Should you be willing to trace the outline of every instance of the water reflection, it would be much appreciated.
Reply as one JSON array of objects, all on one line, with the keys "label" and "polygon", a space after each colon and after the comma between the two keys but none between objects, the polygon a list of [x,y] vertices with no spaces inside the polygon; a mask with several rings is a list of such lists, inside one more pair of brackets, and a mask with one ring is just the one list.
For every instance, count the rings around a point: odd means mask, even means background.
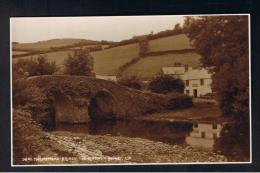
[{"label": "water reflection", "polygon": [[[220,136],[221,130],[227,131],[223,128],[227,124],[201,123],[179,122],[157,122],[151,121],[129,120],[106,120],[104,121],[93,121],[87,124],[56,124],[55,131],[67,131],[77,133],[84,133],[92,135],[108,135],[115,136],[136,137],[158,141],[170,144],[186,145],[190,145],[194,148],[199,148],[205,150],[210,150],[214,149],[214,145],[217,139],[227,140]],[[242,154],[236,154],[237,160],[241,160],[244,156],[249,146],[244,147],[240,148]],[[225,142],[220,144],[221,145],[220,150],[222,150],[227,147]],[[229,159],[232,160],[234,156],[224,152],[223,154],[228,156]],[[227,138],[235,139],[237,136],[230,134]],[[238,142],[237,142],[235,147],[239,147]],[[232,144],[231,149],[234,148]]]},{"label": "water reflection", "polygon": [[192,132],[187,136],[185,140],[187,144],[193,147],[199,148],[210,149],[210,150],[214,148],[214,144],[216,139],[220,137],[220,133],[222,128],[222,125],[221,124],[209,123],[194,123]]},{"label": "water reflection", "polygon": [[193,147],[207,149],[213,149],[214,145],[216,139],[220,137],[220,132],[222,128],[222,124],[208,123],[194,123],[194,124],[186,122],[157,122],[151,121],[129,120],[108,120],[104,121],[93,121],[87,124],[56,124],[55,131],[68,131],[76,133],[84,133],[94,135],[110,135],[115,136],[138,137],[148,139],[155,141],[160,141],[165,143],[174,144],[178,144],[189,145]]},{"label": "water reflection", "polygon": [[105,121],[92,121],[91,123],[85,124],[76,125],[68,124],[57,124],[54,130],[61,131],[68,131],[76,133],[84,133],[94,135],[106,135],[119,136],[134,137],[138,137],[148,139],[155,141],[160,141],[165,143],[174,144],[181,144],[185,143],[185,139],[192,129],[192,124],[186,122],[182,123],[174,122],[157,122],[151,121],[129,120],[107,120]]}]

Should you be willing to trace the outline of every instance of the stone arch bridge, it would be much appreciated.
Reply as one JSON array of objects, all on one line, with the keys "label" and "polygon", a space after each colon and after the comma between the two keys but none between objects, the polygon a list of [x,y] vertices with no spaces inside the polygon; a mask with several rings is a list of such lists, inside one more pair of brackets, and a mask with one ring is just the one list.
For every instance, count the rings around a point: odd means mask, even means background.
[{"label": "stone arch bridge", "polygon": [[192,102],[190,98],[182,94],[178,94],[169,96],[136,90],[125,87],[110,81],[88,77],[80,76],[56,75],[45,75],[43,76],[38,76],[27,78],[26,81],[27,88],[34,91],[35,98],[28,102],[34,118],[39,122],[43,124],[48,124],[56,122],[73,123],[84,123],[89,121],[92,119],[119,119],[132,117],[157,112],[164,111],[167,109],[175,109],[192,106]]}]

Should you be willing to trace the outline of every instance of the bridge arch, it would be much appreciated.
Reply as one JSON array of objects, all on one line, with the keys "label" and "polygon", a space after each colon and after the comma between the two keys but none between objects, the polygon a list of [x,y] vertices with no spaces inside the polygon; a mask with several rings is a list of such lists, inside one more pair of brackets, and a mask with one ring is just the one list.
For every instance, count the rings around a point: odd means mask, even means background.
[{"label": "bridge arch", "polygon": [[91,119],[111,119],[116,118],[115,108],[116,104],[116,102],[115,98],[112,94],[112,93],[107,90],[104,89],[99,91],[90,99],[88,110],[89,108],[89,114]]}]

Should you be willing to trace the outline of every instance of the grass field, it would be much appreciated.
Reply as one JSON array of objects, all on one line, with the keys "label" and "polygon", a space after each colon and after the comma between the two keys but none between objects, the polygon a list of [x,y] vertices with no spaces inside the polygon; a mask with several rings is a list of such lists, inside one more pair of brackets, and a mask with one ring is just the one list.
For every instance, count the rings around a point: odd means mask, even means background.
[{"label": "grass field", "polygon": [[233,118],[223,116],[217,102],[215,100],[211,100],[195,98],[193,100],[193,106],[189,108],[180,110],[176,110],[162,113],[155,113],[151,114],[148,116],[144,116],[136,117],[135,119],[143,120],[156,121],[170,121],[174,120],[175,121],[179,121],[200,122],[208,123],[219,122],[219,123],[226,122],[231,122]]},{"label": "grass field", "polygon": [[[94,60],[94,70],[96,74],[103,75],[116,75],[118,68],[125,63],[129,61],[133,58],[139,55],[139,49],[138,44],[129,44],[131,45],[122,46],[110,49],[107,49],[102,51],[92,52],[91,55],[93,56]],[[62,68],[64,63],[64,61],[68,56],[68,54],[73,54],[73,50],[67,50],[65,51],[60,51],[43,54],[44,55],[46,55],[47,60],[56,62],[57,65]],[[25,59],[36,58],[40,55],[35,55],[31,56],[26,56],[18,58],[14,58],[13,60],[14,64],[18,59]]]},{"label": "grass field", "polygon": [[12,51],[12,55],[21,55],[29,53],[26,51]]},{"label": "grass field", "polygon": [[188,49],[192,49],[190,42],[186,35],[182,34],[178,35],[166,37],[161,38],[149,41],[149,52],[165,51],[170,50],[179,50]]},{"label": "grass field", "polygon": [[121,46],[109,49],[106,49],[102,51],[93,52],[91,53],[94,58],[94,69],[96,73],[96,74],[105,75],[115,75],[117,72],[119,67],[132,59],[138,56],[139,56],[139,48],[138,44],[128,44],[130,45]]},{"label": "grass field", "polygon": [[180,62],[184,65],[188,65],[194,67],[199,65],[199,61],[200,57],[198,54],[194,53],[186,53],[184,54],[168,54],[157,56],[152,56],[146,57],[142,59],[135,64],[126,69],[123,74],[125,76],[137,75],[139,77],[144,78],[148,78],[152,77],[160,72],[162,67],[169,66],[173,66],[175,62]]},{"label": "grass field", "polygon": [[[94,70],[96,74],[103,75],[116,75],[120,67],[135,58],[139,56],[139,44],[135,43],[103,50],[102,51],[92,52],[91,54],[94,58]],[[124,75],[138,75],[145,78],[150,77],[159,72],[163,66],[169,66],[174,64],[174,62],[179,62],[193,66],[197,65],[199,61],[199,55],[192,53],[177,54],[175,53],[166,54],[155,56],[147,56],[146,58],[142,59],[135,64],[131,65],[124,73]],[[188,38],[183,34],[181,35],[171,36],[149,41],[149,51],[153,52],[171,50],[176,50],[191,49]],[[80,39],[52,39],[54,40],[43,41],[35,43],[21,44],[13,44],[14,49],[25,49],[33,51],[37,50],[44,51],[48,50],[51,46],[56,47],[70,45],[83,41],[85,42],[88,40]],[[69,53],[73,54],[73,48],[70,50],[66,50],[54,52],[46,53],[46,58],[50,61],[55,61],[59,67],[63,67],[64,61],[68,56]],[[24,59],[35,58],[39,56],[37,55],[18,57]],[[13,54],[18,54],[23,53],[20,51],[13,51]],[[19,59],[15,58],[14,57],[13,62],[15,62]],[[83,47],[94,46],[92,45],[87,45]],[[96,41],[88,41],[94,43]]]},{"label": "grass field", "polygon": [[[72,54],[74,52],[72,51],[67,50],[69,51],[64,51],[54,52],[43,54],[41,55],[46,55],[46,59],[49,61],[54,61],[57,65],[58,67],[62,67],[64,62],[64,58],[65,60],[68,56],[68,54]],[[18,58],[13,58],[13,62],[15,63],[19,60],[17,59],[28,59],[33,58],[33,59],[38,57],[40,55],[34,55],[32,56],[26,56]]]},{"label": "grass field", "polygon": [[13,46],[12,48],[16,50],[22,50],[39,51],[47,51],[51,48],[49,47],[56,47],[67,46],[79,43],[79,42],[92,43],[94,44],[98,42],[95,41],[82,39],[51,39],[53,40],[41,41],[33,43],[27,43],[13,44]]}]

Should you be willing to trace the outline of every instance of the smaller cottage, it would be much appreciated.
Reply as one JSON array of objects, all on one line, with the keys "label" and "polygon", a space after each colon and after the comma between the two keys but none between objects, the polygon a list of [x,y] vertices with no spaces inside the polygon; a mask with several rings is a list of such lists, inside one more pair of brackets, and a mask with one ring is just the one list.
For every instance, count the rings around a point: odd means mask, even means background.
[{"label": "smaller cottage", "polygon": [[117,81],[117,77],[115,76],[110,76],[100,75],[96,75],[97,80],[98,79],[102,79],[105,80],[112,81],[116,82]]}]

